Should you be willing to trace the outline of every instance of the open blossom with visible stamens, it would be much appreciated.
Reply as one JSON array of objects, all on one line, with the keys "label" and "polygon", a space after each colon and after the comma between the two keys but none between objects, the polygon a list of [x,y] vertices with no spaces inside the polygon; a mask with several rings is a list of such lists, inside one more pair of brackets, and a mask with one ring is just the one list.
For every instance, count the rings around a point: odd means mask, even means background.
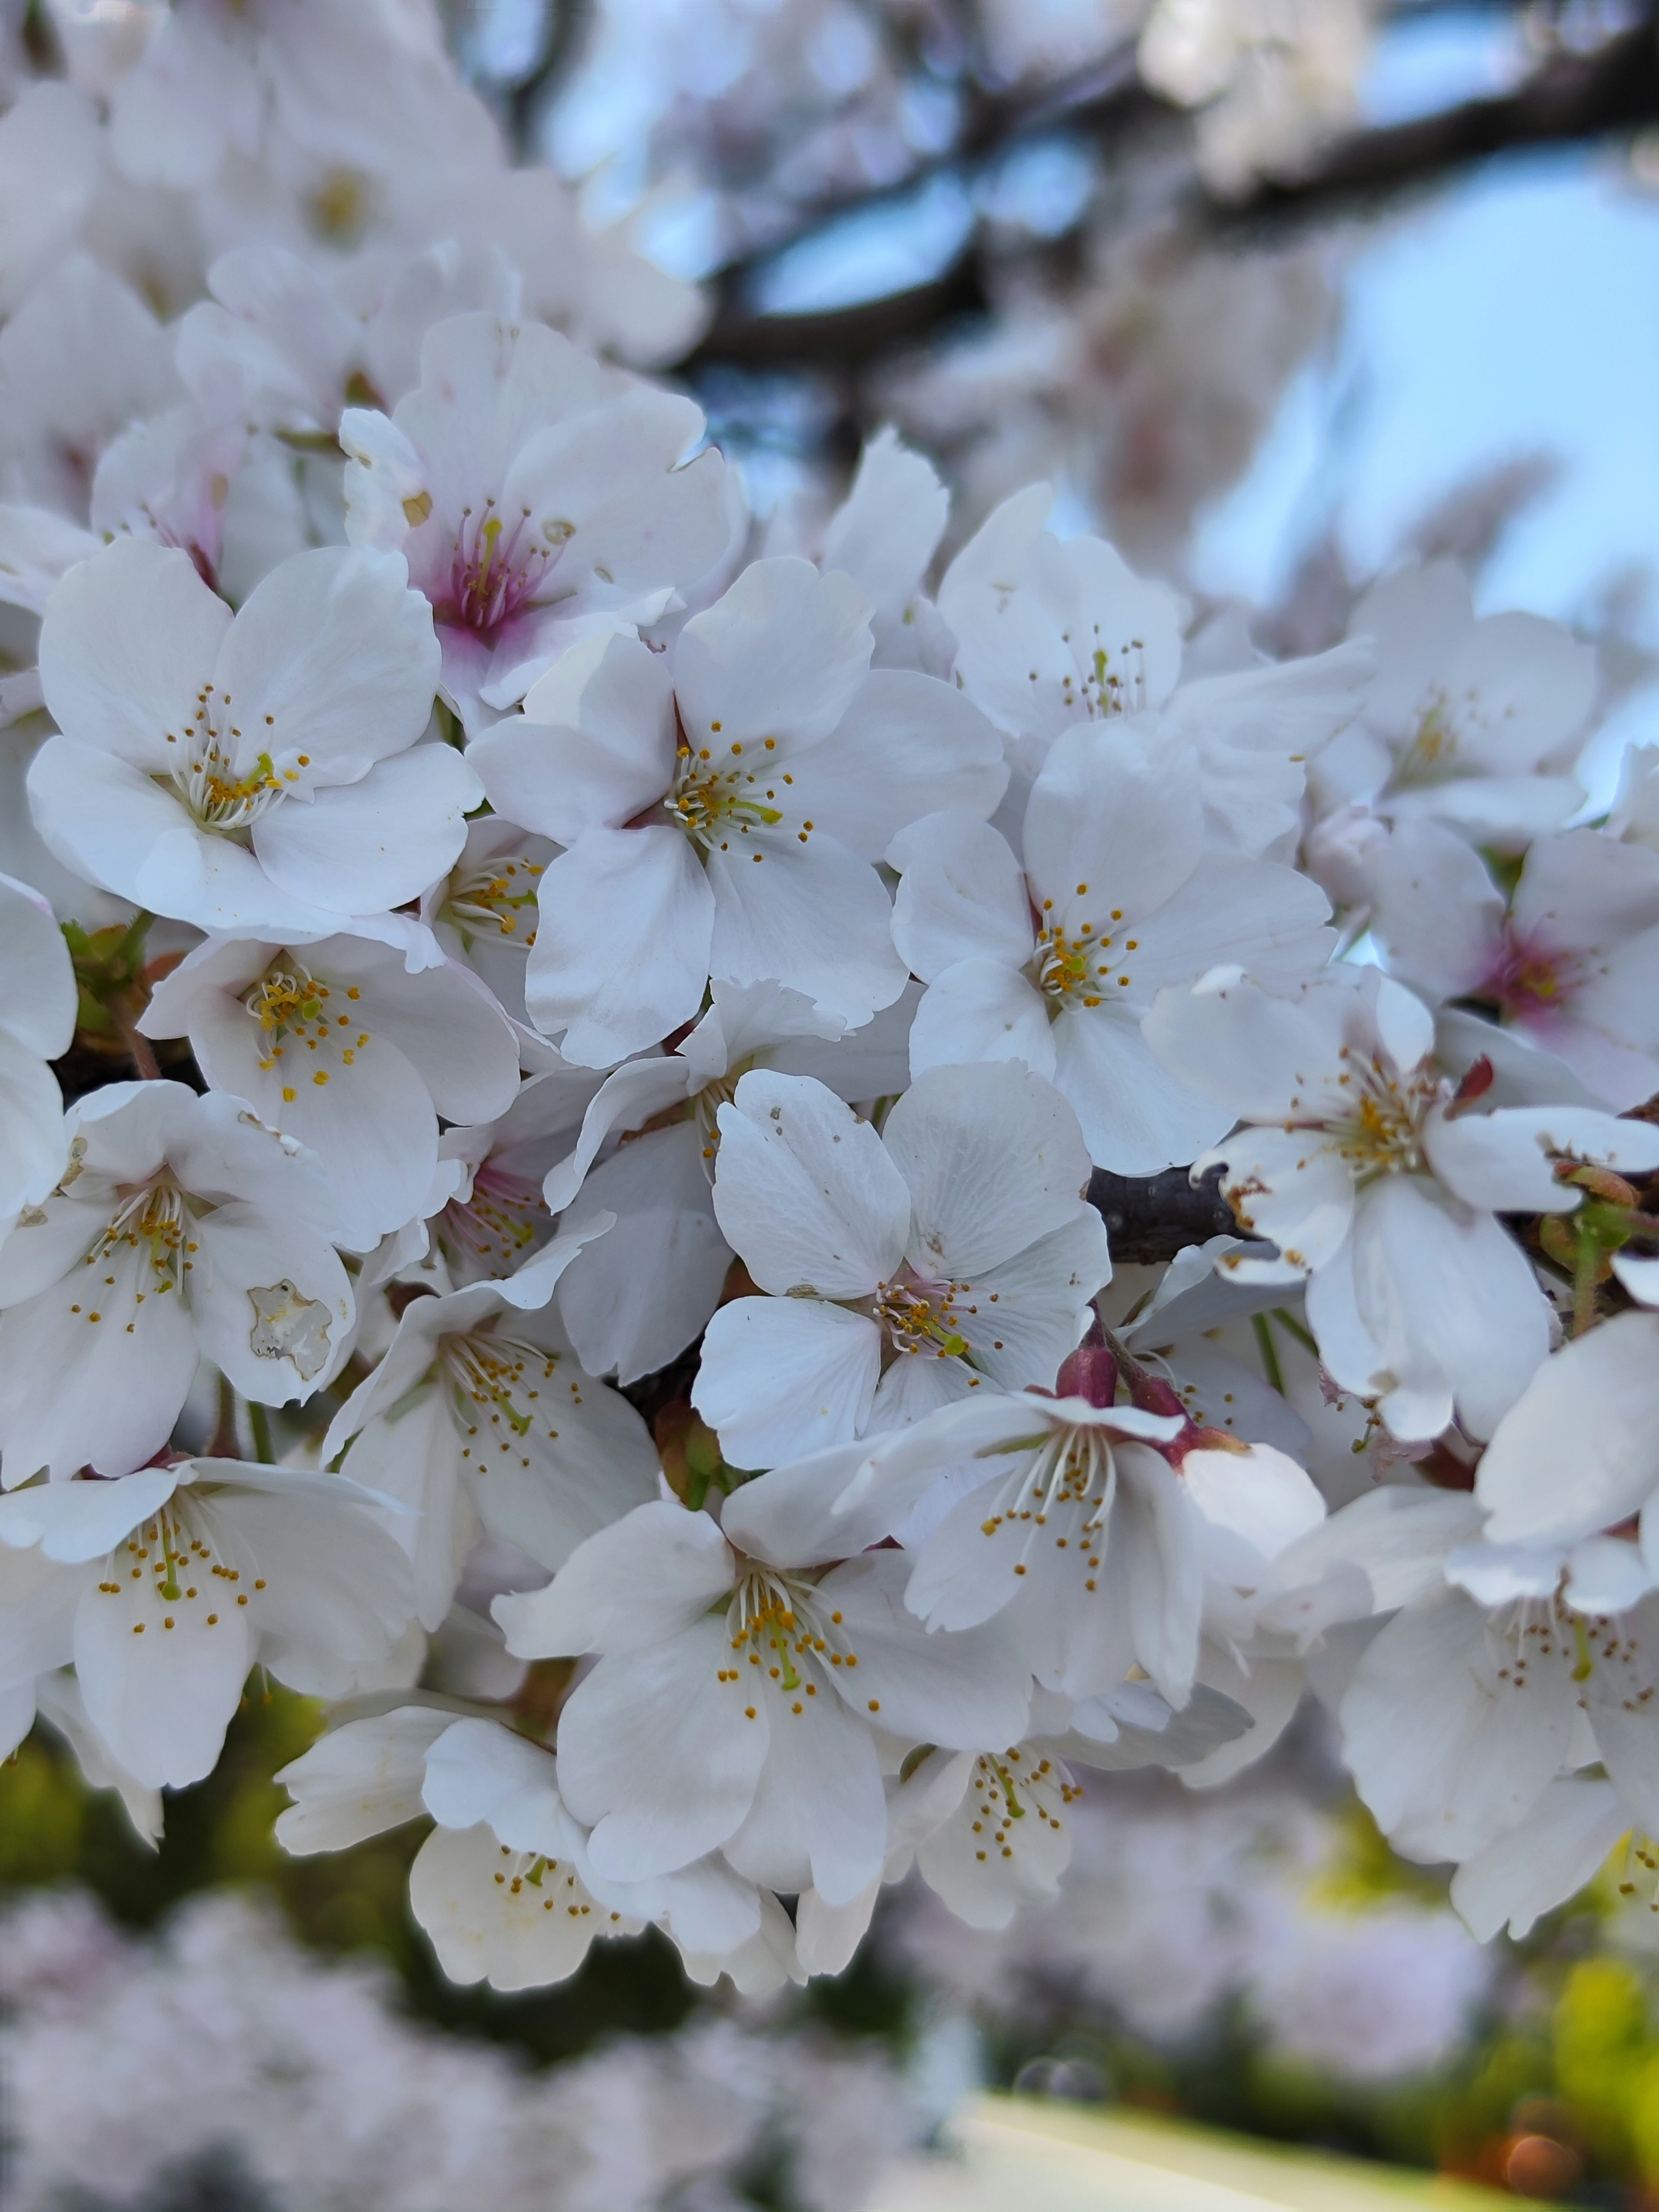
[{"label": "open blossom with visible stamens", "polygon": [[756,1070],[741,1078],[732,1103],[720,1106],[714,1204],[724,1233],[767,1297],[735,1299],[710,1322],[692,1399],[734,1465],[766,1466],[872,1431],[900,1426],[988,1382],[1006,1389],[1051,1376],[1083,1334],[1091,1299],[1111,1273],[1103,1225],[1081,1194],[1090,1169],[1073,1115],[1053,1086],[1017,1066],[934,1070],[917,1080],[876,1131],[817,1080]]},{"label": "open blossom with visible stamens", "polygon": [[1595,653],[1558,625],[1528,614],[1510,613],[1475,620],[1469,580],[1455,563],[1444,561],[1398,570],[1367,593],[1352,615],[1350,635],[1371,640],[1378,671],[1358,720],[1320,753],[1313,775],[1320,812],[1359,799],[1391,820],[1439,819],[1478,843],[1521,853],[1533,838],[1558,828],[1583,799],[1582,788],[1571,769],[1596,688]]},{"label": "open blossom with visible stamens", "polygon": [[652,1492],[659,1462],[642,1420],[625,1400],[580,1369],[550,1304],[560,1274],[588,1237],[602,1234],[611,1218],[601,1215],[583,1231],[559,1237],[513,1274],[410,1299],[383,1358],[335,1416],[323,1445],[328,1458],[350,1445],[345,1463],[356,1480],[414,1508],[401,1528],[414,1558],[420,1619],[434,1629],[447,1613],[464,1559],[482,1527],[551,1570],[584,1538]]},{"label": "open blossom with visible stamens", "polygon": [[578,1969],[595,1937],[633,1935],[654,1920],[691,1959],[727,1959],[758,1938],[766,1906],[778,1907],[716,1857],[647,1883],[609,1882],[591,1866],[586,1832],[560,1796],[556,1758],[548,1749],[495,1721],[410,1705],[340,1725],[279,1775],[296,1802],[278,1819],[278,1835],[290,1852],[331,1849],[428,1814],[437,1821],[410,1867],[410,1902],[451,1980],[513,1990],[563,1981]]},{"label": "open blossom with visible stamens", "polygon": [[200,1097],[179,1083],[153,1081],[106,1085],[78,1103],[70,1115],[70,1163],[55,1192],[24,1216],[0,1249],[0,1462],[7,1486],[19,1485],[43,1468],[60,1478],[88,1463],[101,1474],[126,1474],[166,1445],[203,1358],[210,1358],[242,1395],[259,1404],[281,1405],[324,1389],[348,1355],[356,1310],[350,1284],[333,1245],[319,1229],[331,1210],[316,1162],[231,1096]]},{"label": "open blossom with visible stamens", "polygon": [[472,974],[446,959],[429,932],[403,916],[313,941],[208,940],[159,985],[142,1024],[149,1036],[188,1036],[198,1066],[214,1088],[247,1100],[265,1121],[311,1148],[327,1182],[338,1242],[364,1252],[418,1212],[439,1163],[439,1116],[463,1124],[487,1121],[507,1109],[519,1086],[519,1054],[510,1024]]},{"label": "open blossom with visible stamens", "polygon": [[1622,1112],[1659,1091],[1659,1009],[1651,980],[1659,950],[1659,853],[1583,828],[1540,838],[1532,845],[1507,902],[1479,854],[1453,830],[1437,821],[1401,823],[1360,860],[1357,889],[1370,907],[1370,927],[1393,974],[1433,997],[1476,1002],[1525,1041],[1565,1062],[1592,1096]]},{"label": "open blossom with visible stamens", "polygon": [[526,1656],[596,1650],[602,1656],[565,1705],[559,1727],[560,1784],[566,1802],[592,1828],[589,1857],[606,1878],[636,1881],[673,1872],[717,1848],[738,1873],[777,1891],[813,1889],[831,1907],[851,1903],[879,1875],[887,1845],[887,1817],[874,1730],[914,1742],[962,1747],[1019,1740],[1027,1713],[1027,1676],[1016,1649],[995,1626],[931,1638],[902,1607],[905,1561],[893,1552],[858,1553],[879,1533],[867,1516],[830,1513],[864,1455],[858,1446],[838,1448],[757,1479],[726,1501],[720,1522],[668,1499],[641,1506],[580,1547],[546,1590],[495,1601],[510,1649]]},{"label": "open blossom with visible stamens", "polygon": [[224,933],[328,933],[346,915],[378,913],[416,896],[452,865],[465,839],[464,811],[479,799],[475,776],[450,746],[416,744],[428,721],[439,660],[428,611],[396,557],[335,548],[301,553],[272,571],[234,617],[181,553],[137,539],[118,541],[75,568],[54,593],[41,632],[41,683],[60,732],[34,757],[27,785],[37,828],[60,860],[92,881],[153,911]]},{"label": "open blossom with visible stamens", "polygon": [[793,557],[753,563],[714,606],[690,619],[662,656],[637,639],[596,636],[572,650],[526,697],[524,716],[497,725],[469,753],[498,812],[568,847],[541,877],[538,923],[526,981],[530,1017],[573,1060],[610,1066],[697,1017],[709,977],[745,985],[773,981],[803,994],[823,1016],[855,1027],[899,997],[906,973],[891,945],[890,899],[874,866],[899,829],[941,802],[988,815],[1006,781],[995,732],[957,690],[915,670],[872,668],[871,605],[849,578]]},{"label": "open blossom with visible stamens", "polygon": [[[545,1180],[547,1203],[574,1224],[596,1206],[616,1213],[616,1225],[580,1255],[560,1283],[560,1310],[584,1363],[598,1374],[616,1371],[623,1384],[667,1364],[700,1334],[714,1311],[734,1256],[715,1219],[712,1188],[720,1141],[719,1111],[753,1066],[816,1078],[847,1101],[894,1096],[906,1086],[909,995],[855,1030],[817,1013],[801,994],[773,983],[739,988],[716,982],[709,1011],[672,1053],[627,1062],[607,1077],[589,1106],[575,1149]],[[608,1136],[617,1127],[630,1133],[607,1160],[593,1164]]]},{"label": "open blossom with visible stamens", "polygon": [[953,561],[939,587],[939,608],[957,639],[957,675],[968,693],[1008,736],[1014,758],[1028,775],[1037,772],[1053,740],[1079,722],[1113,720],[1164,706],[1176,687],[1181,664],[1182,603],[1168,586],[1138,578],[1112,546],[1091,537],[1060,541],[1043,527],[1054,497],[1048,484],[1030,485],[1002,502]]},{"label": "open blossom with visible stamens", "polygon": [[0,1662],[14,1677],[33,1654],[33,1673],[73,1660],[89,1719],[118,1764],[143,1784],[179,1788],[211,1771],[251,1668],[258,1664],[307,1694],[343,1695],[360,1673],[381,1660],[408,1621],[413,1605],[407,1561],[377,1509],[383,1502],[340,1478],[209,1458],[143,1468],[110,1482],[88,1480],[15,1489],[0,1499],[0,1586],[11,1626]]},{"label": "open blossom with visible stamens", "polygon": [[1024,821],[1024,868],[990,825],[939,812],[901,832],[890,854],[903,873],[893,914],[896,941],[914,971],[928,982],[910,1037],[914,1071],[982,1059],[1020,1060],[1054,1083],[1077,1112],[1095,1164],[1136,1176],[1186,1162],[1224,1133],[1231,1117],[1224,1105],[1170,1073],[1143,1041],[1141,1022],[1161,988],[1194,980],[1220,958],[1240,963],[1270,988],[1288,988],[1322,966],[1332,943],[1326,899],[1308,878],[1283,866],[1206,850],[1197,763],[1190,753],[1133,727],[1081,727],[1059,738],[1034,783]]},{"label": "open blossom with visible stamens", "polygon": [[1572,1212],[1582,1194],[1555,1177],[1556,1158],[1640,1170],[1659,1166],[1659,1130],[1571,1105],[1479,1111],[1467,1080],[1461,1091],[1437,1066],[1433,1017],[1418,999],[1374,969],[1331,969],[1289,1000],[1271,997],[1232,969],[1218,969],[1191,989],[1162,993],[1145,1025],[1151,1047],[1173,1072],[1219,1099],[1244,1125],[1194,1167],[1225,1163],[1223,1188],[1245,1233],[1272,1240],[1277,1256],[1231,1252],[1220,1263],[1242,1282],[1307,1281],[1307,1316],[1326,1369],[1341,1386],[1373,1398],[1393,1434],[1407,1441],[1436,1437],[1456,1417],[1471,1435],[1488,1437],[1549,1352],[1550,1309],[1527,1257],[1497,1217],[1503,1212]]},{"label": "open blossom with visible stamens", "polygon": [[720,554],[727,534],[722,459],[712,450],[681,464],[702,434],[702,415],[690,400],[605,369],[544,325],[477,312],[434,324],[422,346],[422,382],[387,415],[348,408],[338,431],[349,458],[346,483],[348,532],[355,544],[404,553],[413,582],[430,600],[443,653],[442,687],[471,733],[490,726],[586,629],[619,633],[656,620]]}]

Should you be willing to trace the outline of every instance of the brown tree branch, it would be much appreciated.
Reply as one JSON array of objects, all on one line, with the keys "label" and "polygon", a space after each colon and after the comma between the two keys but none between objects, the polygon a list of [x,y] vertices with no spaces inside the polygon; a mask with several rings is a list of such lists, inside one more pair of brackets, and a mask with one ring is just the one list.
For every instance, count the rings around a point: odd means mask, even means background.
[{"label": "brown tree branch", "polygon": [[[1510,94],[1468,101],[1407,124],[1357,131],[1336,141],[1301,179],[1265,184],[1237,204],[1218,202],[1190,177],[1170,197],[1218,235],[1278,234],[1291,225],[1367,210],[1499,154],[1538,146],[1589,143],[1659,123],[1659,33],[1652,14],[1589,53],[1558,52]],[[927,338],[948,322],[986,307],[975,235],[952,264],[927,283],[844,307],[798,314],[766,313],[754,305],[755,280],[780,251],[851,213],[900,201],[933,174],[981,162],[1024,137],[1064,125],[1118,145],[1135,133],[1177,121],[1180,113],[1146,91],[1133,75],[1133,59],[1120,53],[1103,69],[1034,101],[988,97],[972,109],[962,138],[950,153],[883,191],[819,207],[787,237],[734,263],[721,276],[721,302],[712,329],[681,367],[690,372],[714,364],[854,365]]]}]

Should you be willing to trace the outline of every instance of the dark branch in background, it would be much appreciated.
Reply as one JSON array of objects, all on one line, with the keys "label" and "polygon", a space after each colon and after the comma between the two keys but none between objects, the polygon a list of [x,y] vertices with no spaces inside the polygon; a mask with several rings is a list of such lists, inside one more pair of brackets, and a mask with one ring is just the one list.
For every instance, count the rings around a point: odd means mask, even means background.
[{"label": "dark branch in background", "polygon": [[1506,150],[1585,141],[1640,129],[1659,121],[1659,31],[1651,17],[1616,35],[1592,52],[1556,55],[1510,95],[1471,101],[1406,124],[1358,133],[1332,146],[1311,175],[1293,183],[1266,184],[1237,209],[1216,210],[1219,227],[1249,227],[1302,215],[1328,216],[1363,209]]},{"label": "dark branch in background", "polygon": [[[1370,211],[1399,196],[1505,151],[1599,140],[1659,123],[1659,33],[1653,13],[1589,53],[1557,52],[1510,94],[1468,101],[1407,124],[1357,131],[1337,140],[1296,183],[1264,183],[1243,202],[1226,204],[1206,193],[1189,175],[1172,191],[1170,204],[1218,237],[1266,239],[1307,222]],[[681,367],[691,373],[714,364],[852,365],[924,339],[953,319],[986,307],[976,240],[971,239],[951,266],[925,284],[841,308],[793,315],[761,313],[752,304],[754,280],[781,250],[854,212],[901,200],[933,174],[981,165],[1023,140],[1057,128],[1087,132],[1115,155],[1136,135],[1185,125],[1182,113],[1146,90],[1133,75],[1133,53],[1126,50],[1086,76],[1025,100],[986,94],[972,105],[958,144],[893,186],[816,207],[787,236],[729,266],[720,277],[720,299],[713,328]]]},{"label": "dark branch in background", "polygon": [[1092,1171],[1086,1195],[1105,1221],[1113,1261],[1152,1264],[1168,1262],[1188,1245],[1200,1244],[1217,1235],[1238,1233],[1237,1221],[1219,1190],[1223,1168],[1218,1164],[1194,1186],[1186,1169],[1174,1169],[1147,1177],[1127,1178],[1097,1168]]},{"label": "dark branch in background", "polygon": [[549,30],[532,70],[505,90],[507,125],[520,159],[532,161],[537,157],[533,140],[545,101],[574,59],[592,13],[589,0],[550,0]]}]

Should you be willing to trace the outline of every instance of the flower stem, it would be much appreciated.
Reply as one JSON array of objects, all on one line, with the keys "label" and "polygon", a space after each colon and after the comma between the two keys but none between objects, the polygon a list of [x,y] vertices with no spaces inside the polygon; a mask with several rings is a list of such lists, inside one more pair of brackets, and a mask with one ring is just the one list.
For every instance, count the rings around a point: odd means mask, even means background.
[{"label": "flower stem", "polygon": [[255,1459],[260,1463],[269,1465],[276,1463],[276,1455],[273,1447],[269,1412],[264,1406],[250,1400],[246,1403]]}]

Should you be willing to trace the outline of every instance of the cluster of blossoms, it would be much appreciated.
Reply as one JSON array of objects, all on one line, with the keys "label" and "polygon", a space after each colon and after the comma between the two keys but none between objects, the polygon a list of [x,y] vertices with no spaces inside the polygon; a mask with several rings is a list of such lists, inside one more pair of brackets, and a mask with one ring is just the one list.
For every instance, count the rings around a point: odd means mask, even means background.
[{"label": "cluster of blossoms", "polygon": [[[550,249],[540,173],[511,172],[417,7],[196,8],[64,16],[70,82],[34,84],[0,124],[0,166],[44,100],[86,134],[87,195],[4,270],[3,565],[17,665],[3,688],[20,781],[0,891],[0,1746],[44,1717],[154,1834],[166,1790],[210,1771],[252,1668],[331,1704],[331,1727],[287,1772],[286,1847],[325,1850],[418,1820],[410,1901],[450,1976],[513,1990],[572,1974],[594,1941],[660,1927],[697,1979],[761,1991],[848,1961],[883,1887],[911,1869],[964,1921],[999,1928],[1063,1876],[1073,1801],[1097,1772],[1154,1765],[1219,1783],[1271,1746],[1308,1683],[1335,1709],[1357,1785],[1401,1850],[1453,1861],[1470,1923],[1523,1925],[1659,1815],[1654,1394],[1659,1127],[1632,1111],[1659,1087],[1659,769],[1639,756],[1612,818],[1585,826],[1574,769],[1595,703],[1590,650],[1530,617],[1475,618],[1461,575],[1431,565],[1385,580],[1333,651],[1276,663],[1091,537],[1057,538],[1045,484],[1005,500],[932,583],[950,500],[927,460],[884,433],[806,549],[773,544],[689,399],[584,345],[648,362],[684,339],[686,298],[611,239]],[[1116,1277],[1091,1179],[1217,1170],[1239,1231]],[[183,203],[241,225],[206,258],[195,303],[163,321],[130,282]],[[77,1035],[138,1069],[64,1103],[49,1067]],[[304,228],[318,176],[356,179],[362,241]]]}]

